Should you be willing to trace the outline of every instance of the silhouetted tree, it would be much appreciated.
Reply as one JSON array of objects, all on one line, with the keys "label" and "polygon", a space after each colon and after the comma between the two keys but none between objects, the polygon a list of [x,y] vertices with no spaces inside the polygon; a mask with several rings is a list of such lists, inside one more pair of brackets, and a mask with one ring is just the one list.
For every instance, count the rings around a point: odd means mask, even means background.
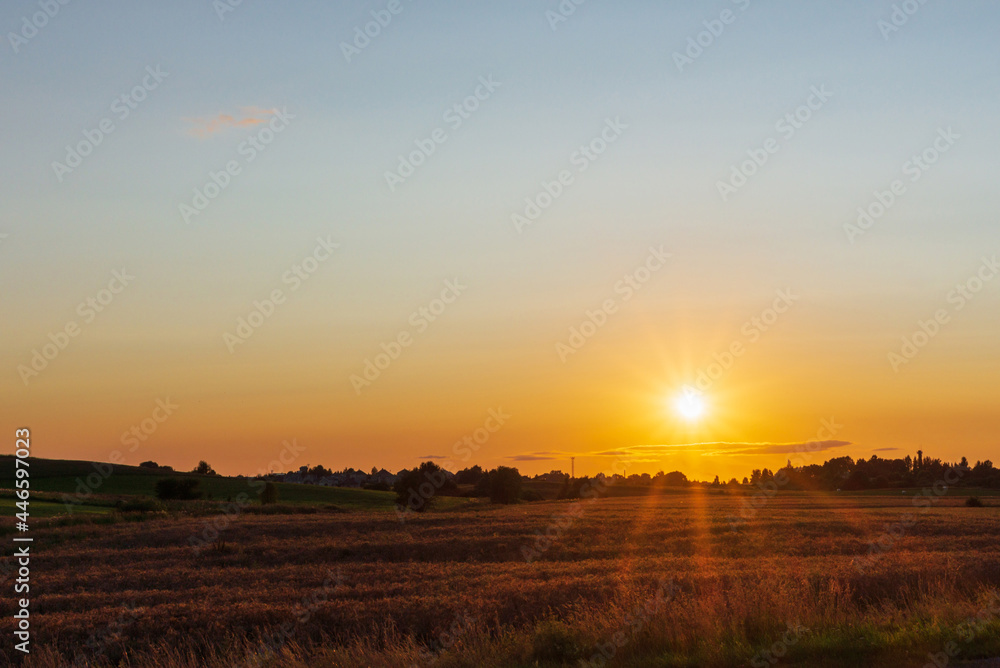
[{"label": "silhouetted tree", "polygon": [[410,510],[420,512],[426,510],[433,498],[442,491],[454,491],[455,484],[441,467],[430,461],[425,461],[416,469],[401,471],[392,489],[396,494],[396,504]]},{"label": "silhouetted tree", "polygon": [[489,472],[489,496],[492,503],[509,504],[516,503],[520,495],[522,482],[520,473],[517,468],[501,466]]},{"label": "silhouetted tree", "polygon": [[202,495],[198,488],[200,483],[197,479],[189,478],[164,478],[157,481],[155,485],[155,493],[158,498],[162,500],[192,500],[200,498]]},{"label": "silhouetted tree", "polygon": [[272,481],[266,482],[261,494],[260,501],[261,505],[275,504],[278,499],[278,488]]},{"label": "silhouetted tree", "polygon": [[673,471],[664,475],[664,481],[665,485],[675,487],[683,487],[688,485],[689,483],[688,479],[685,474],[679,471]]},{"label": "silhouetted tree", "polygon": [[205,461],[201,460],[192,472],[195,473],[205,475],[217,475],[213,468]]},{"label": "silhouetted tree", "polygon": [[485,473],[479,465],[474,465],[473,467],[464,469],[455,474],[455,480],[456,484],[469,484],[476,485],[484,475]]}]

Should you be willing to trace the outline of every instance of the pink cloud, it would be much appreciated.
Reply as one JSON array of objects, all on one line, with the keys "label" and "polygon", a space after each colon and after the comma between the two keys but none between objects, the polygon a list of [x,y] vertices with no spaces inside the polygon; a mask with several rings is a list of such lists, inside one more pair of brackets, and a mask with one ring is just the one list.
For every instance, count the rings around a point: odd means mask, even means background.
[{"label": "pink cloud", "polygon": [[188,134],[204,139],[230,128],[250,127],[267,122],[269,116],[273,115],[277,111],[273,109],[263,109],[251,106],[241,108],[241,117],[230,114],[220,113],[213,117],[185,118],[184,120],[193,125],[188,130]]}]

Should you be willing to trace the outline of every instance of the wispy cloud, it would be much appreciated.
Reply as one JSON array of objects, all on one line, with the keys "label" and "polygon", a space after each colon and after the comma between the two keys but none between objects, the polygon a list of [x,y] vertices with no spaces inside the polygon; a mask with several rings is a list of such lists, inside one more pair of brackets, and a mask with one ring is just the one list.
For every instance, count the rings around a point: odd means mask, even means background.
[{"label": "wispy cloud", "polygon": [[735,444],[729,443],[711,444],[721,446],[717,451],[704,453],[708,455],[755,455],[774,454],[813,453],[826,451],[851,445],[851,441],[825,440],[808,442],[776,444],[768,443],[746,444]]},{"label": "wispy cloud", "polygon": [[541,461],[561,459],[567,459],[570,455],[561,455],[541,453],[525,453],[506,457],[508,459],[514,461]]},{"label": "wispy cloud", "polygon": [[263,109],[256,107],[242,107],[240,116],[222,113],[212,117],[204,117],[184,118],[184,120],[192,125],[188,130],[188,134],[201,138],[207,138],[231,128],[249,127],[267,122],[269,117],[276,113],[277,109]]},{"label": "wispy cloud", "polygon": [[[655,462],[662,457],[680,453],[697,454],[704,456],[738,455],[743,456],[823,452],[851,445],[851,441],[825,440],[808,442],[780,443],[711,442],[680,444],[640,444],[593,452],[560,452],[542,451],[523,453],[507,457],[514,461],[536,461],[560,459],[567,459],[571,457],[615,457],[634,463]],[[885,448],[881,450],[890,450],[896,448]]]}]

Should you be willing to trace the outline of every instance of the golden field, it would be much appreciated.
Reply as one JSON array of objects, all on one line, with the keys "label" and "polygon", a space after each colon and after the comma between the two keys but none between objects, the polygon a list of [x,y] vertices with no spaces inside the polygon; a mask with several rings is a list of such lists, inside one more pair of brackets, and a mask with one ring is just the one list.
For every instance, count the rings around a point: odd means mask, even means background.
[{"label": "golden field", "polygon": [[[246,514],[220,521],[220,537],[196,550],[189,543],[214,517],[163,515],[108,524],[86,523],[36,528],[31,568],[33,645],[28,666],[103,665],[180,667],[211,666],[638,666],[924,666],[930,654],[950,653],[950,663],[1000,654],[1000,507],[966,508],[963,497],[945,497],[917,508],[909,495],[815,495],[785,492],[765,501],[745,525],[735,529],[730,520],[741,509],[745,496],[703,490],[651,496],[538,502],[503,507],[478,504],[399,518],[392,512],[321,510],[313,514]],[[4,632],[9,638],[11,618],[4,615]]]}]

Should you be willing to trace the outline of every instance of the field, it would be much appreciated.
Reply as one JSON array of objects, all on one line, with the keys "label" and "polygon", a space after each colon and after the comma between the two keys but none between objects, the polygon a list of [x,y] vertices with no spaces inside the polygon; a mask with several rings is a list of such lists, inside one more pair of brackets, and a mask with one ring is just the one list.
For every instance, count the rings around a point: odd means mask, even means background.
[{"label": "field", "polygon": [[[248,479],[217,476],[205,476],[129,466],[102,464],[97,469],[91,461],[31,459],[31,489],[36,492],[55,493],[60,500],[62,495],[79,496],[75,499],[83,504],[97,499],[103,503],[113,502],[119,498],[138,496],[153,496],[157,480],[167,477],[193,477],[198,479],[201,489],[207,498],[221,502],[237,499],[241,493],[256,501],[258,488],[252,487]],[[329,504],[351,509],[391,509],[394,496],[388,492],[277,483],[281,503],[310,505]],[[12,456],[0,456],[0,481],[11,481],[14,477]],[[3,482],[0,486],[12,488],[11,482]]]},{"label": "field", "polygon": [[[31,507],[31,516],[45,518],[58,516],[66,513],[65,504],[53,501],[32,500]],[[102,505],[81,504],[74,507],[74,512],[81,515],[96,514],[100,515],[109,513],[113,511],[113,507]],[[0,516],[11,519],[19,510],[16,506],[17,499],[12,496],[8,498],[0,497]]]},{"label": "field", "polygon": [[[744,497],[695,491],[665,495],[574,501],[545,501],[509,506],[471,505],[414,515],[402,523],[393,512],[320,508],[308,513],[225,516],[153,515],[142,521],[86,522],[36,529],[32,573],[32,624],[37,636],[29,665],[48,668],[85,656],[95,665],[182,667],[209,666],[581,666],[924,666],[930,653],[957,662],[1000,655],[1000,529],[1000,509],[994,497],[985,508],[966,508],[961,497],[945,497],[915,508],[909,495],[814,495],[787,492],[768,500],[746,524],[735,529],[728,519],[737,513]],[[9,638],[11,619],[4,615],[2,632]],[[870,544],[881,540],[881,547],[870,557]]]}]

